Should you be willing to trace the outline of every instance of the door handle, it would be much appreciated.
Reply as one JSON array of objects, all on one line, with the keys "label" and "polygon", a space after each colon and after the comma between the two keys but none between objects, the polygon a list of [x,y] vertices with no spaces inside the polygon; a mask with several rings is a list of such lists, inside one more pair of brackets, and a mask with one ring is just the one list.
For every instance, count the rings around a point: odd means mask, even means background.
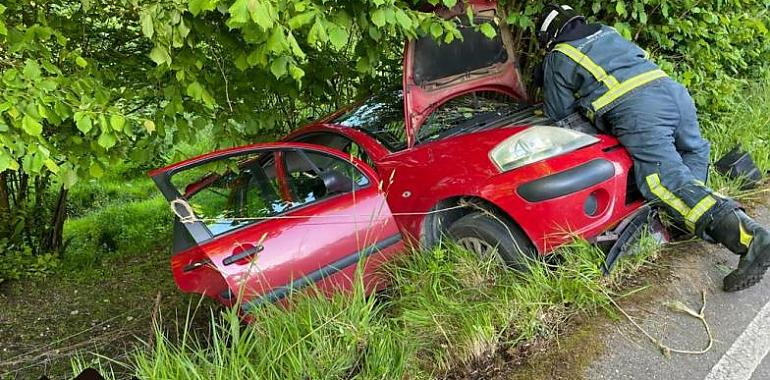
[{"label": "door handle", "polygon": [[235,263],[243,259],[253,256],[262,251],[265,248],[261,245],[254,246],[238,253],[227,257],[223,261],[223,265],[227,266]]},{"label": "door handle", "polygon": [[183,267],[183,273],[187,273],[194,270],[207,265],[211,264],[211,260],[209,259],[204,259],[202,260],[201,260],[190,263]]}]

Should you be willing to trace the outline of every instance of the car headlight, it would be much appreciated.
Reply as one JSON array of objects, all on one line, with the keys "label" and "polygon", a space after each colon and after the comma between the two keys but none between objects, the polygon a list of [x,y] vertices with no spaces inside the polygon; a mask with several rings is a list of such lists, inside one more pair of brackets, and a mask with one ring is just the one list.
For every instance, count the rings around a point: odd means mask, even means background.
[{"label": "car headlight", "polygon": [[508,171],[535,162],[563,154],[599,142],[598,138],[576,131],[557,127],[539,126],[533,126],[522,132],[510,137],[499,144],[490,151],[490,157],[494,164],[502,171]]}]

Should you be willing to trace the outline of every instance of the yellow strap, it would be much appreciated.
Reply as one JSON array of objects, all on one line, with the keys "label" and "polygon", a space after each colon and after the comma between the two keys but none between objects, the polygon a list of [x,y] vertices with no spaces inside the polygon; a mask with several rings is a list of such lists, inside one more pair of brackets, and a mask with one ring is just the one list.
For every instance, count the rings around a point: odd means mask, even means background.
[{"label": "yellow strap", "polygon": [[690,208],[679,198],[664,186],[663,186],[657,173],[654,173],[646,177],[646,181],[652,193],[656,195],[659,199],[679,213],[680,215],[685,216],[689,214]]},{"label": "yellow strap", "polygon": [[594,101],[592,105],[595,112],[599,110],[630,91],[638,87],[657,79],[667,77],[666,73],[660,69],[656,69],[633,77],[625,81],[618,86],[609,90],[603,95]]},{"label": "yellow strap", "polygon": [[700,220],[703,215],[717,203],[716,199],[709,195],[700,200],[690,211],[685,217],[685,221],[687,226],[690,231],[694,232],[696,223]]},{"label": "yellow strap", "polygon": [[610,90],[620,85],[617,79],[613,76],[606,73],[604,69],[598,65],[592,60],[578,49],[566,43],[562,43],[555,46],[553,50],[561,52],[566,55],[593,75],[596,80],[605,84],[609,90]]}]

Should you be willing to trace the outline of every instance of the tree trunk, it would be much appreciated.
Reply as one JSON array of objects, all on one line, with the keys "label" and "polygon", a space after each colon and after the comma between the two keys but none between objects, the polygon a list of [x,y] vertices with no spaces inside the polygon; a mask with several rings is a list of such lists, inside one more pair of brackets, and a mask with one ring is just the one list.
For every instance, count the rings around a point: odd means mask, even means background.
[{"label": "tree trunk", "polygon": [[7,217],[10,212],[10,196],[7,181],[7,172],[2,172],[0,175],[0,220],[7,220]]},{"label": "tree trunk", "polygon": [[59,252],[63,247],[63,228],[66,217],[66,201],[68,193],[68,190],[63,187],[61,187],[53,210],[49,232],[43,241],[41,252]]}]

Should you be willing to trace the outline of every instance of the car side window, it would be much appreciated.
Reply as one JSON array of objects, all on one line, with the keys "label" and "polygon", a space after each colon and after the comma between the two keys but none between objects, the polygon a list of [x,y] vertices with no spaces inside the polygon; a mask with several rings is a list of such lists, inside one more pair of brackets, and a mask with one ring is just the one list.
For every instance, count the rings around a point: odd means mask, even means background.
[{"label": "car side window", "polygon": [[175,175],[172,180],[179,190],[184,185],[183,196],[193,210],[196,217],[202,221],[215,237],[217,236],[281,213],[291,208],[293,204],[281,198],[273,152],[233,157],[212,162]]},{"label": "car side window", "polygon": [[[349,161],[330,155],[301,149],[286,150],[268,151],[223,158],[176,173],[171,178],[171,182],[192,210],[196,218],[205,225],[215,237],[257,222],[263,221],[300,207],[337,195],[353,191],[367,186],[371,181]],[[283,159],[282,165],[277,165],[277,158]]]},{"label": "car side window", "polygon": [[317,132],[299,137],[295,141],[312,144],[324,146],[339,150],[350,155],[350,156],[361,160],[373,168],[376,167],[372,159],[367,155],[365,150],[351,139],[345,136],[339,134],[326,132]]},{"label": "car side window", "polygon": [[467,93],[454,98],[439,106],[428,118],[420,128],[417,137],[417,144],[437,140],[452,135],[452,132],[466,130],[467,128],[482,127],[485,122],[491,121],[519,108],[512,98],[505,94],[489,91]]},{"label": "car side window", "polygon": [[330,155],[303,150],[285,151],[284,157],[289,186],[293,196],[293,200],[296,206],[312,203],[335,195],[346,193],[365,187],[369,184],[369,179],[350,162]]}]

